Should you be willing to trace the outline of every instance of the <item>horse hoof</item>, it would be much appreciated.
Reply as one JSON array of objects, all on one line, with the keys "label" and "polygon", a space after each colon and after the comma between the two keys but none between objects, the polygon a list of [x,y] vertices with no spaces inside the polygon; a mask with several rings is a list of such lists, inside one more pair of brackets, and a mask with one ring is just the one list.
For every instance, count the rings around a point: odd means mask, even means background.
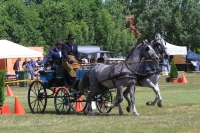
[{"label": "horse hoof", "polygon": [[157,104],[158,107],[162,107],[162,101],[158,101]]},{"label": "horse hoof", "polygon": [[127,112],[130,112],[130,108],[128,107],[126,108]]},{"label": "horse hoof", "polygon": [[89,111],[88,108],[85,108],[84,112],[83,110],[85,116],[86,115],[90,112]]},{"label": "horse hoof", "polygon": [[148,106],[152,105],[152,103],[153,102],[149,101],[147,102],[146,103],[147,107]]},{"label": "horse hoof", "polygon": [[139,116],[140,114],[138,112],[134,112],[134,114],[135,116]]},{"label": "horse hoof", "polygon": [[93,112],[89,114],[92,116],[95,116],[95,113]]}]

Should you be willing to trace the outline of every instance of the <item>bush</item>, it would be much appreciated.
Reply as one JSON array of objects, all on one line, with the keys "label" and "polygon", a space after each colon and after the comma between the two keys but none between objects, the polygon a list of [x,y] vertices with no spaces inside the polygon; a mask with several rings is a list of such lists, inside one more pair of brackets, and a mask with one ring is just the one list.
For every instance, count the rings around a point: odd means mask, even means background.
[{"label": "bush", "polygon": [[5,75],[6,71],[4,70],[0,70],[0,106],[2,106],[4,102],[5,98]]},{"label": "bush", "polygon": [[173,58],[170,64],[171,65],[170,74],[170,78],[177,78],[178,76],[178,71],[176,65],[175,66],[174,61]]},{"label": "bush", "polygon": [[168,83],[169,83],[171,78],[169,77],[168,77],[164,80]]}]

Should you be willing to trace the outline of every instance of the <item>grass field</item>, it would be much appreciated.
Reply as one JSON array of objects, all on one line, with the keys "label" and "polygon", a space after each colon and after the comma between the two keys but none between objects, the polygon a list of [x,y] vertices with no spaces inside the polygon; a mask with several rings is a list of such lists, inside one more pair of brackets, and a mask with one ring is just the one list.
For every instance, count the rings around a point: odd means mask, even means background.
[{"label": "grass field", "polygon": [[[178,83],[166,83],[165,80],[166,77],[162,76],[159,81],[160,88],[163,101],[163,108],[158,108],[157,106],[153,106],[149,107],[145,103],[150,100],[154,100],[155,96],[153,92],[150,88],[142,87],[137,87],[136,94],[136,106],[137,110],[140,114],[140,116],[135,116],[131,113],[126,112],[125,107],[126,109],[127,104],[125,100],[122,103],[124,113],[123,117],[118,115],[118,108],[114,108],[109,114],[101,114],[95,109],[96,116],[86,116],[82,113],[76,113],[71,111],[69,115],[56,115],[53,104],[53,99],[48,99],[48,104],[44,113],[45,114],[32,114],[29,109],[27,100],[27,96],[28,88],[22,87],[18,87],[10,86],[14,94],[17,95],[26,112],[26,115],[14,115],[14,97],[6,97],[5,104],[9,104],[11,109],[12,113],[11,115],[0,115],[0,133],[42,133],[46,132],[55,133],[59,132],[62,133],[66,132],[73,133],[81,132],[82,133],[150,133],[196,133],[200,132],[200,81],[200,76],[196,75],[193,73],[186,73],[185,75],[188,81],[188,84]],[[182,72],[178,74],[181,76]]]}]

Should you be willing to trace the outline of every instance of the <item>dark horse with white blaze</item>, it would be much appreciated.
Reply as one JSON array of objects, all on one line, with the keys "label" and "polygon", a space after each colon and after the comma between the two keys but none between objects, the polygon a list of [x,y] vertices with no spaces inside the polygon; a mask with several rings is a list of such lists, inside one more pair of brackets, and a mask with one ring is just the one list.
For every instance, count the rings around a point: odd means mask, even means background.
[{"label": "dark horse with white blaze", "polygon": [[[148,62],[142,62],[139,67],[136,86],[145,86],[153,89],[153,90],[156,95],[155,100],[153,101],[148,101],[146,104],[149,106],[154,106],[157,102],[158,107],[162,107],[162,99],[158,83],[158,81],[160,77],[159,65],[157,61],[152,61]],[[152,46],[158,56],[162,59],[162,58],[167,57],[164,55],[167,55],[166,50],[166,46],[165,48],[166,42],[161,38],[160,34],[156,34],[155,37],[156,38],[152,41],[150,45]],[[132,98],[134,98],[135,87],[133,90],[130,90],[130,88],[128,88],[123,92],[124,96],[128,103],[127,111],[130,112],[130,107],[134,108],[135,104],[131,101],[136,101]],[[128,99],[128,94],[130,91],[130,93],[131,102],[129,98]],[[118,107],[121,108],[121,107],[119,103]],[[140,69],[141,67],[141,71]]]},{"label": "dark horse with white blaze", "polygon": [[[78,87],[79,91],[85,93],[85,91],[89,89],[90,91],[87,98],[87,102],[88,106],[85,110],[85,114],[89,111],[91,115],[94,115],[91,104],[93,97],[104,92],[108,89],[113,88],[117,88],[117,99],[115,103],[108,106],[110,107],[114,107],[121,103],[123,99],[123,88],[126,87],[131,89],[129,90],[133,90],[137,77],[137,72],[139,65],[139,63],[144,56],[147,60],[148,59],[158,60],[158,57],[153,49],[149,44],[147,40],[143,40],[142,43],[134,47],[126,58],[125,63],[115,64],[110,65],[102,64],[96,66],[83,76],[82,80],[79,83]],[[134,107],[133,112],[136,116],[137,114],[136,107],[135,109]],[[119,111],[119,115],[123,114],[122,110],[120,108]]]}]

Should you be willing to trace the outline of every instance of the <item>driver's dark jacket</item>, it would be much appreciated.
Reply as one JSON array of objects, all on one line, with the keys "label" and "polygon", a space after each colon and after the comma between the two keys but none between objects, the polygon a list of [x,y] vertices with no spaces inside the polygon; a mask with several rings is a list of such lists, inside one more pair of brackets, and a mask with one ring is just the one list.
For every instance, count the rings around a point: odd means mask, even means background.
[{"label": "driver's dark jacket", "polygon": [[69,55],[73,55],[77,58],[75,59],[80,59],[79,53],[78,52],[78,48],[77,44],[73,43],[75,44],[72,45],[67,42],[66,44],[63,44],[62,49],[62,56],[68,61],[71,59],[67,56]]}]

